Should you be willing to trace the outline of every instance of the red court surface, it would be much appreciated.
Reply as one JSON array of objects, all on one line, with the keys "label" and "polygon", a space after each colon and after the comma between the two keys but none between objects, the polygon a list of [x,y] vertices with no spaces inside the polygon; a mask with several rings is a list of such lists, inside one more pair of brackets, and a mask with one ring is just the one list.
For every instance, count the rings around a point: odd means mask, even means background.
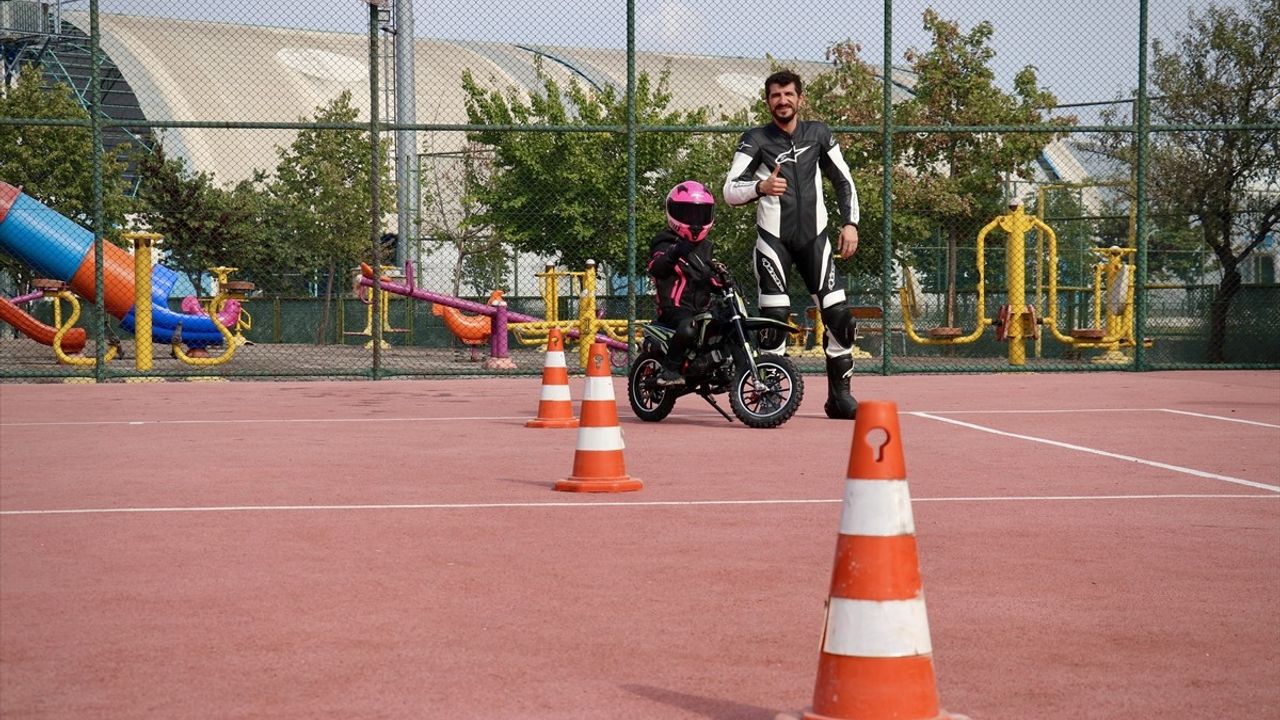
[{"label": "red court surface", "polygon": [[[615,378],[628,472],[645,483],[641,492],[592,496],[551,490],[572,468],[578,431],[525,428],[538,407],[538,378],[363,382],[274,382],[0,386],[0,718],[619,718],[765,720],[806,707],[812,697],[853,426],[822,417],[823,377],[811,376],[802,412],[780,430],[753,430],[723,420],[697,398],[683,399],[667,422],[641,424],[625,404],[625,378]],[[855,377],[857,396],[898,402],[940,696],[945,709],[979,719],[1178,717],[1251,720],[1276,716],[1280,696],[1280,372],[1211,372]]]}]

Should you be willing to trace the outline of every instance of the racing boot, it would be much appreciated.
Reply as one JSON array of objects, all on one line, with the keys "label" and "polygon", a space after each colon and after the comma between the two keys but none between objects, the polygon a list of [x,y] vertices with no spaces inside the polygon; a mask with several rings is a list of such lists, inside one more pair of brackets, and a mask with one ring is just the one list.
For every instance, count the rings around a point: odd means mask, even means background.
[{"label": "racing boot", "polygon": [[850,393],[849,384],[853,369],[853,359],[851,354],[844,354],[839,356],[826,358],[826,370],[828,381],[828,398],[824,406],[824,410],[829,418],[850,420],[855,418],[857,409],[857,401]]}]

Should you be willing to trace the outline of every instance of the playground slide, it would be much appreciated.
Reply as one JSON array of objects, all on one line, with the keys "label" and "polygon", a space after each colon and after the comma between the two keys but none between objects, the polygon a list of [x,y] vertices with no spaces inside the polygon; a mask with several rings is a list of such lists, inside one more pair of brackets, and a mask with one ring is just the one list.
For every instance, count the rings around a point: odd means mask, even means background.
[{"label": "playground slide", "polygon": [[[0,297],[0,321],[9,324],[26,336],[44,345],[52,345],[56,329],[45,324],[30,315],[6,298]],[[77,353],[84,349],[86,341],[85,329],[77,327],[69,330],[62,338],[61,345],[64,352]]]},{"label": "playground slide", "polygon": [[[73,291],[91,301],[96,300],[95,287],[94,238],[90,231],[5,182],[0,181],[0,247],[45,276],[66,282]],[[182,341],[192,347],[221,344],[224,338],[207,315],[176,313],[168,308],[167,297],[180,274],[158,263],[152,273],[153,339],[171,343],[176,329],[180,324]],[[119,319],[126,330],[132,331],[134,323],[134,296],[133,257],[128,251],[106,242],[103,246],[103,269],[104,305],[108,313]]]}]

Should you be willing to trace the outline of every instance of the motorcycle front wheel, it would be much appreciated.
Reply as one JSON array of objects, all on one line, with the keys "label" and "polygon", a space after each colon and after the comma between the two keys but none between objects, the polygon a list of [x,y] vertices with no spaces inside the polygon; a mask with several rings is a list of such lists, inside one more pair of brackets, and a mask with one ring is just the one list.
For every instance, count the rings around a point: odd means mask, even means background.
[{"label": "motorcycle front wheel", "polygon": [[676,401],[676,393],[656,384],[656,379],[662,368],[663,353],[652,351],[644,351],[635,358],[628,373],[627,393],[630,405],[635,415],[643,421],[656,422],[661,421],[670,414]]},{"label": "motorcycle front wheel", "polygon": [[779,355],[762,355],[756,358],[757,375],[753,376],[749,366],[740,368],[729,393],[731,407],[735,416],[747,426],[755,428],[771,428],[779,426],[791,418],[799,408],[803,398],[804,388],[803,379],[792,359]]}]

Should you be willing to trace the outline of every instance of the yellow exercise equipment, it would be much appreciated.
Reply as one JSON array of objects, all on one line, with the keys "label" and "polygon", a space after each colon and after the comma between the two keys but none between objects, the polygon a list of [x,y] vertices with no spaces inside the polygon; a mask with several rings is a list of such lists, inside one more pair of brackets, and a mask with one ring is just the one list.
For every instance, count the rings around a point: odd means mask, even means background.
[{"label": "yellow exercise equipment", "polygon": [[[1009,203],[1009,212],[998,216],[981,229],[976,239],[976,267],[978,275],[976,286],[976,326],[968,333],[958,328],[940,327],[931,329],[928,337],[921,337],[914,329],[913,316],[917,310],[909,267],[905,273],[906,281],[899,291],[904,321],[904,330],[910,340],[921,345],[951,346],[975,342],[982,336],[987,326],[995,326],[997,340],[1008,341],[1008,363],[1014,366],[1026,365],[1025,341],[1039,336],[1035,307],[1026,302],[1025,272],[1025,235],[1029,230],[1039,229],[1049,237],[1051,249],[1056,247],[1056,233],[1037,217],[1026,214],[1020,201],[1015,200]],[[995,319],[986,317],[985,300],[985,237],[998,227],[1007,233],[1006,251],[1007,303],[1000,308]]]},{"label": "yellow exercise equipment", "polygon": [[[570,330],[576,330],[578,334],[579,359],[582,367],[586,367],[590,360],[591,346],[597,334],[603,334],[615,341],[627,342],[626,332],[628,321],[624,319],[608,319],[598,317],[596,300],[597,284],[596,264],[594,260],[587,260],[585,270],[581,272],[556,270],[554,265],[548,263],[544,272],[535,275],[543,280],[544,321],[511,323],[507,326],[517,341],[524,345],[545,345],[549,331],[553,328],[561,330],[568,343]],[[569,281],[571,293],[575,282],[579,285],[578,298],[578,316],[574,320],[559,320],[559,282],[566,277]]]}]

